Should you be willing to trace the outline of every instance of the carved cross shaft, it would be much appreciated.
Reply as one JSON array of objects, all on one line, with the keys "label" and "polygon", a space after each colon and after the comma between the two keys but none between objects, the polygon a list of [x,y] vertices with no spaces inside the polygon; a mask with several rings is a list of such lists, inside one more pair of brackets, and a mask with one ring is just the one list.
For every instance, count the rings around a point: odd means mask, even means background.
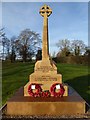
[{"label": "carved cross shaft", "polygon": [[48,41],[49,43],[48,38],[48,17],[51,15],[52,11],[50,7],[46,5],[42,6],[39,13],[42,14],[40,15],[44,17],[43,28],[43,34],[42,47],[42,60],[44,60],[48,59],[49,61],[49,45]]}]

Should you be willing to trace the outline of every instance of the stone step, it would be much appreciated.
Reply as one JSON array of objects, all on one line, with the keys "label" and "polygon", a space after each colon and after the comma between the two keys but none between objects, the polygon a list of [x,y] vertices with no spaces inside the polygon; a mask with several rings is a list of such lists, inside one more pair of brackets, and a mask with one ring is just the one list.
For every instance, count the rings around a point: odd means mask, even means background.
[{"label": "stone step", "polygon": [[85,114],[86,110],[86,103],[84,99],[75,91],[74,90],[72,94],[71,92],[69,96],[65,96],[60,98],[59,97],[55,98],[55,97],[44,98],[38,97],[40,98],[35,98],[27,96],[28,97],[23,96],[23,88],[19,89],[13,97],[7,101],[7,114],[10,115],[49,115],[53,116],[66,115]]}]

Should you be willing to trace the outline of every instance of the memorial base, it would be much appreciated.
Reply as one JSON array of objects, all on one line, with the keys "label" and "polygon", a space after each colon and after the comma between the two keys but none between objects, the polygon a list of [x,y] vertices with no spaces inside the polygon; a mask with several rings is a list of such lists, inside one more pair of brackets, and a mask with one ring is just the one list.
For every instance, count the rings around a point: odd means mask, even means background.
[{"label": "memorial base", "polygon": [[51,97],[47,98],[35,98],[26,96],[26,97],[22,95],[24,94],[23,87],[21,88],[16,92],[14,96],[7,101],[7,115],[47,115],[51,116],[68,115],[83,114],[85,113],[86,105],[85,101],[83,99],[78,93],[73,90],[70,90],[72,88],[69,88],[69,92],[69,96],[65,96],[60,98],[56,97],[58,98]]}]

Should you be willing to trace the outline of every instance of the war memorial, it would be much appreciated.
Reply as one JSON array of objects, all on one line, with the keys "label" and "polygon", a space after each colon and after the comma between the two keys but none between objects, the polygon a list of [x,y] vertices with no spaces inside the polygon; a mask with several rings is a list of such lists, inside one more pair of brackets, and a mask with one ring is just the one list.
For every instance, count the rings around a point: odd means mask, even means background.
[{"label": "war memorial", "polygon": [[37,115],[42,116],[47,115],[51,116],[70,115],[85,114],[86,110],[86,103],[84,99],[75,91],[71,89],[72,88],[65,83],[62,82],[62,80],[63,76],[57,72],[57,68],[55,62],[54,62],[50,59],[49,52],[49,45],[48,23],[48,19],[51,14],[52,14],[52,9],[47,5],[45,5],[41,7],[39,12],[40,14],[43,18],[43,25],[42,44],[42,60],[38,61],[35,63],[34,72],[29,76],[29,80],[27,84],[23,87],[20,88],[7,102],[7,115]]}]

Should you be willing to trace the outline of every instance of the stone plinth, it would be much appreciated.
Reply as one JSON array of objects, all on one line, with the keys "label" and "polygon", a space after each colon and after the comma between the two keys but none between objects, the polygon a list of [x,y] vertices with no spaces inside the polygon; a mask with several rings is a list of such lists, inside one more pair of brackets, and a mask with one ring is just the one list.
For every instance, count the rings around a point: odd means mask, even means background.
[{"label": "stone plinth", "polygon": [[19,89],[15,95],[7,102],[7,114],[10,115],[48,115],[52,116],[67,115],[74,115],[79,113],[80,114],[84,114],[85,112],[85,101],[74,91],[69,94],[69,96],[67,96],[60,98],[51,97],[47,98],[36,98],[30,97],[26,96],[28,97],[23,96],[24,92],[22,87],[21,89]]},{"label": "stone plinth", "polygon": [[[62,75],[61,74],[57,74],[57,68],[54,63],[53,61],[47,60],[43,61],[45,60],[40,61],[36,62],[34,70],[34,73],[31,74],[29,78],[29,82],[24,86],[24,96],[30,96],[28,93],[28,87],[31,83],[35,83],[40,84],[43,90],[43,91],[48,90],[50,90],[50,88],[53,84],[57,83],[61,83],[62,85]],[[68,96],[68,86],[64,84],[63,83],[65,91],[64,96]]]}]

